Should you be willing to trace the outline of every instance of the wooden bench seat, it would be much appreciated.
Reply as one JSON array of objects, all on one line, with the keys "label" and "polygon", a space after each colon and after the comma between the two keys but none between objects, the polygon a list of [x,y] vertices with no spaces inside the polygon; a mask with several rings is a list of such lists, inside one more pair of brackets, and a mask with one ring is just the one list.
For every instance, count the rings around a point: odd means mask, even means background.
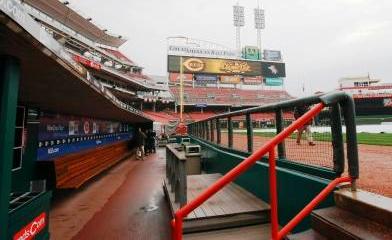
[{"label": "wooden bench seat", "polygon": [[73,189],[78,188],[86,182],[103,171],[109,168],[132,153],[128,148],[128,141],[121,142],[103,146],[79,153],[71,154],[55,159],[54,164],[56,180],[56,187],[59,189]]}]

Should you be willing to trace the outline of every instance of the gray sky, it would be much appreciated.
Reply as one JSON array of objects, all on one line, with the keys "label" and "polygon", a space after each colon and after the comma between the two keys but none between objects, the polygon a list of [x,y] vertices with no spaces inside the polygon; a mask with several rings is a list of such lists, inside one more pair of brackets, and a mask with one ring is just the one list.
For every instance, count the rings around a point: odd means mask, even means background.
[{"label": "gray sky", "polygon": [[[368,71],[374,77],[380,78],[387,82],[392,82],[392,0],[265,0],[260,2],[266,13],[266,28],[262,33],[263,48],[282,50],[287,72],[286,90],[296,96],[301,96],[302,83],[305,83],[307,94],[317,91],[327,91],[336,88],[338,78],[345,76],[367,75]],[[235,31],[232,25],[232,6],[238,1],[232,0],[115,0],[108,1],[86,0],[70,0],[70,6],[80,10],[86,15],[92,17],[93,21],[115,33],[128,37],[129,41],[120,49],[140,65],[144,67],[147,74],[166,75],[166,37],[179,35],[216,42],[234,48],[235,44]],[[257,0],[243,0],[238,2],[245,7],[245,17],[246,25],[242,30],[242,45],[256,45],[256,34],[253,21],[253,8],[257,6]]]}]

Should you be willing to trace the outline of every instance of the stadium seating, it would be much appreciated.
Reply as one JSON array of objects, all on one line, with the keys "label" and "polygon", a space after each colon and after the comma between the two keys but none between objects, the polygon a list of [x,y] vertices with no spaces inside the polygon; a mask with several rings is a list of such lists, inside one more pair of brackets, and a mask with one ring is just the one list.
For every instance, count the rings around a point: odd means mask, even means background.
[{"label": "stadium seating", "polygon": [[[233,106],[239,105],[256,106],[290,99],[292,98],[286,91],[276,90],[245,90],[230,88],[200,88],[184,87],[184,100],[186,104],[204,104],[202,103],[213,105],[235,105]],[[177,87],[173,87],[169,89],[177,99],[179,95],[179,91]]]}]

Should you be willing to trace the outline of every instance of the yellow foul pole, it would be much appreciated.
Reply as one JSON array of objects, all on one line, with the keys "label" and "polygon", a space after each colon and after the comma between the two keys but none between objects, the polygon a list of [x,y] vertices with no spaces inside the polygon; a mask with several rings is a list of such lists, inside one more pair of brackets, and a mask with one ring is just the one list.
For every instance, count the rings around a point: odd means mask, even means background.
[{"label": "yellow foul pole", "polygon": [[183,57],[180,57],[180,123],[183,123],[183,119],[184,103],[184,97],[183,80]]}]

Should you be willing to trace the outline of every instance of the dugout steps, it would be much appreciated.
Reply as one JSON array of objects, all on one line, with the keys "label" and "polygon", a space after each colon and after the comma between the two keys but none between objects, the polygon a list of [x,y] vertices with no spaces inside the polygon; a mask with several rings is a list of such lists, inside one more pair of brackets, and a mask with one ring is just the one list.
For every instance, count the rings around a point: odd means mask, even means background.
[{"label": "dugout steps", "polygon": [[322,209],[314,210],[311,215],[311,223],[312,229],[301,233],[288,236],[288,239],[293,240],[330,239],[367,240],[369,239],[380,240],[392,239],[392,199],[387,198],[382,196],[360,190],[353,192],[347,189],[341,189],[334,192],[334,197],[336,206]]}]

